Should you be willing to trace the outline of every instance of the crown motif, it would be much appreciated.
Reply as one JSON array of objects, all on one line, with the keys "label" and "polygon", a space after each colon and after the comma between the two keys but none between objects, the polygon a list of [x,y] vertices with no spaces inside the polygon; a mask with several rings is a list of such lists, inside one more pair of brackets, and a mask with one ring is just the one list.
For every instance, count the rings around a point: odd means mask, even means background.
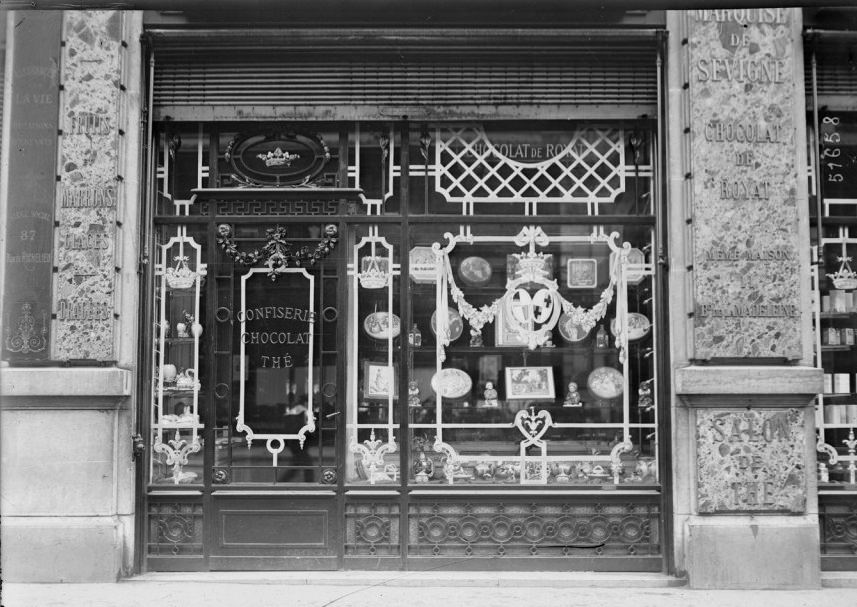
[{"label": "crown motif", "polygon": [[267,167],[282,166],[290,166],[292,161],[300,157],[301,154],[285,152],[279,147],[278,147],[273,150],[266,153],[257,154],[257,158],[262,159]]},{"label": "crown motif", "polygon": [[387,258],[379,256],[364,256],[361,261],[361,271],[358,276],[361,286],[368,289],[380,289],[387,285],[389,277],[389,270],[388,272],[389,261]]},{"label": "crown motif", "polygon": [[543,253],[535,253],[531,251],[527,253],[512,254],[517,263],[516,274],[515,278],[522,278],[532,282],[538,282],[543,279],[549,277],[548,262]]},{"label": "crown motif", "polygon": [[833,273],[826,274],[833,282],[835,288],[844,290],[857,288],[857,274],[851,268],[849,263],[853,258],[847,257],[837,257],[837,261],[841,263],[839,270]]}]

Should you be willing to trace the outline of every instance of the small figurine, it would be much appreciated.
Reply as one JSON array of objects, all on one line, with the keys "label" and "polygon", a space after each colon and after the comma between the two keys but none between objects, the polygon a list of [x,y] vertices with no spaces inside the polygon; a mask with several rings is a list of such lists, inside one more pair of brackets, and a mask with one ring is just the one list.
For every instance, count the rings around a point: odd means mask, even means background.
[{"label": "small figurine", "polygon": [[652,395],[651,381],[645,381],[640,384],[638,391],[638,407],[642,410],[647,412],[654,409],[654,403]]},{"label": "small figurine", "polygon": [[499,407],[498,397],[498,393],[496,389],[494,389],[492,382],[487,382],[485,387],[484,394],[484,407]]},{"label": "small figurine", "polygon": [[565,407],[579,407],[583,404],[580,397],[578,390],[578,385],[574,382],[569,382],[568,387],[568,391],[565,399],[563,405]]},{"label": "small figurine", "polygon": [[470,347],[483,347],[483,340],[481,330],[472,328],[470,330]]},{"label": "small figurine", "polygon": [[416,380],[410,380],[408,384],[408,403],[409,407],[421,407],[420,393],[418,384]]},{"label": "small figurine", "polygon": [[596,334],[595,349],[607,349],[609,346],[609,341],[607,333],[603,325],[599,325],[599,328]]}]

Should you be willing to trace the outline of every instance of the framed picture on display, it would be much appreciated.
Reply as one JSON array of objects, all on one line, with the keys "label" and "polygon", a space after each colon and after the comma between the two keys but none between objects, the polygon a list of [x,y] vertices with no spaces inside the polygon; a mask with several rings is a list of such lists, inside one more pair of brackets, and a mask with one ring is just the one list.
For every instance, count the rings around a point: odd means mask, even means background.
[{"label": "framed picture on display", "polygon": [[395,365],[391,366],[383,363],[368,361],[364,362],[363,398],[382,398],[397,397],[397,370]]},{"label": "framed picture on display", "polygon": [[506,395],[507,400],[527,400],[538,399],[553,400],[555,396],[553,369],[549,366],[529,366],[525,367],[505,367]]},{"label": "framed picture on display", "polygon": [[598,285],[597,272],[597,263],[596,259],[590,258],[571,258],[567,260],[567,286],[571,289],[589,289],[594,288]]}]

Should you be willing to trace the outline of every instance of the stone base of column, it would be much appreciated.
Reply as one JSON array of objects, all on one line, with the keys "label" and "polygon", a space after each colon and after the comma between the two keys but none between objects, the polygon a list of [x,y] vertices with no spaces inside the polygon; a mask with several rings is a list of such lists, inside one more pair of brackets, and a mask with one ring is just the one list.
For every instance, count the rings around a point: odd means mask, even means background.
[{"label": "stone base of column", "polygon": [[820,564],[818,523],[816,516],[766,516],[757,517],[745,516],[690,517],[685,524],[688,585],[698,589],[783,589],[820,588]]},{"label": "stone base of column", "polygon": [[24,583],[50,583],[73,582],[83,583],[114,582],[127,573],[123,568],[124,554],[126,550],[124,524],[116,517],[4,517],[2,528],[2,568],[4,581]]}]

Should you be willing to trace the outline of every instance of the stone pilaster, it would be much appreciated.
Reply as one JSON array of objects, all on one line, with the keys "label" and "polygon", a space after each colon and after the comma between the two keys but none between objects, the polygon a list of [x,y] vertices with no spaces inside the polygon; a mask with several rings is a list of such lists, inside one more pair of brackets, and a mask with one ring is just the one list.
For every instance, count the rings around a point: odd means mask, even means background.
[{"label": "stone pilaster", "polygon": [[812,399],[821,389],[820,372],[811,365],[808,207],[807,202],[801,16],[799,9],[694,10],[669,14],[672,70],[670,130],[672,134],[671,199],[682,206],[671,217],[671,284],[676,288],[671,299],[674,381],[673,438],[675,494],[676,568],[687,573],[691,586],[702,588],[814,587],[820,581]]},{"label": "stone pilaster", "polygon": [[121,98],[120,81],[123,53],[121,46],[122,13],[118,11],[68,11],[64,14],[61,76],[63,85],[60,115],[62,132],[59,145],[59,181],[56,194],[56,274],[54,284],[54,336],[52,346],[52,358],[60,360],[77,359],[98,361],[115,360],[114,334],[116,254],[121,231],[117,227],[118,204],[121,199],[120,148],[120,112]]}]

